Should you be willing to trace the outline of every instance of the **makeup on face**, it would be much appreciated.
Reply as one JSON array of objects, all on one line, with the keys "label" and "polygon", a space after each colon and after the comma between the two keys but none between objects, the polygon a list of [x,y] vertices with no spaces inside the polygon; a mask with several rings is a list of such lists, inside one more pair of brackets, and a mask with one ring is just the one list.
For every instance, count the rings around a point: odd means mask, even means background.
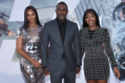
[{"label": "makeup on face", "polygon": [[36,18],[35,12],[30,9],[30,10],[27,11],[27,20],[32,23],[35,22]]},{"label": "makeup on face", "polygon": [[85,19],[86,23],[88,24],[88,28],[91,30],[95,30],[97,28],[96,21],[96,16],[92,13],[90,12],[86,14]]}]

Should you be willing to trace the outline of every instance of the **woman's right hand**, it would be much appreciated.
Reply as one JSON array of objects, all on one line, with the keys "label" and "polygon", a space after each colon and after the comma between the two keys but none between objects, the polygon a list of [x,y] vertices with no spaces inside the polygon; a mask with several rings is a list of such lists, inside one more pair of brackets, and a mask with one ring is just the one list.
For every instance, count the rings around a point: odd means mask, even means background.
[{"label": "woman's right hand", "polygon": [[35,68],[39,68],[41,66],[39,62],[34,59],[33,58],[31,62]]}]

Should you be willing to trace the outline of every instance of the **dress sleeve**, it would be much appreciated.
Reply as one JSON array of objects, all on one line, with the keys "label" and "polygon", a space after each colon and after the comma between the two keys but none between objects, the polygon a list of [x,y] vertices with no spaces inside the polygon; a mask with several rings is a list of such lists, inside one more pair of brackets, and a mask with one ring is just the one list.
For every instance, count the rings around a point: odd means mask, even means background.
[{"label": "dress sleeve", "polygon": [[17,38],[20,38],[18,37],[23,36],[23,31],[24,31],[21,27],[18,31],[17,29]]},{"label": "dress sleeve", "polygon": [[81,54],[82,56],[84,53],[84,48],[83,35],[83,29],[81,29],[80,32],[80,42]]},{"label": "dress sleeve", "polygon": [[110,36],[108,30],[106,28],[104,31],[104,45],[106,53],[108,56],[110,60],[112,67],[113,68],[117,66],[117,64],[115,60],[114,54],[112,49],[111,46]]}]

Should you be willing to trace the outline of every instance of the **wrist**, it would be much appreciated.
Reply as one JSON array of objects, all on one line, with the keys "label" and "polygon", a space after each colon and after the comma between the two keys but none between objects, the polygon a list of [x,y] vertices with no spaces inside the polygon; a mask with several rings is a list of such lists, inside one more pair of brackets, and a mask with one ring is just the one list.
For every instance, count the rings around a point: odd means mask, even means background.
[{"label": "wrist", "polygon": [[44,69],[48,69],[46,68],[48,67],[43,65],[42,68]]},{"label": "wrist", "polygon": [[80,65],[76,65],[77,69],[78,68],[82,67]]}]

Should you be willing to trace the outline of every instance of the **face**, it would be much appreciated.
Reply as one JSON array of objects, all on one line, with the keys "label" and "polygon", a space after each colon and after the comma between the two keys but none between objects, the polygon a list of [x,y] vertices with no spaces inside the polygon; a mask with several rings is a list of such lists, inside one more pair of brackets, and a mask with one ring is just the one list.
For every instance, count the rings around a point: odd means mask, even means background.
[{"label": "face", "polygon": [[85,16],[85,20],[89,27],[92,27],[96,25],[96,17],[93,13],[89,13]]},{"label": "face", "polygon": [[67,9],[65,5],[62,4],[58,5],[58,6],[56,10],[57,18],[61,20],[64,20],[66,18],[68,10]]},{"label": "face", "polygon": [[27,19],[29,22],[30,23],[34,23],[36,20],[36,15],[34,11],[30,9],[30,10],[27,11]]}]

